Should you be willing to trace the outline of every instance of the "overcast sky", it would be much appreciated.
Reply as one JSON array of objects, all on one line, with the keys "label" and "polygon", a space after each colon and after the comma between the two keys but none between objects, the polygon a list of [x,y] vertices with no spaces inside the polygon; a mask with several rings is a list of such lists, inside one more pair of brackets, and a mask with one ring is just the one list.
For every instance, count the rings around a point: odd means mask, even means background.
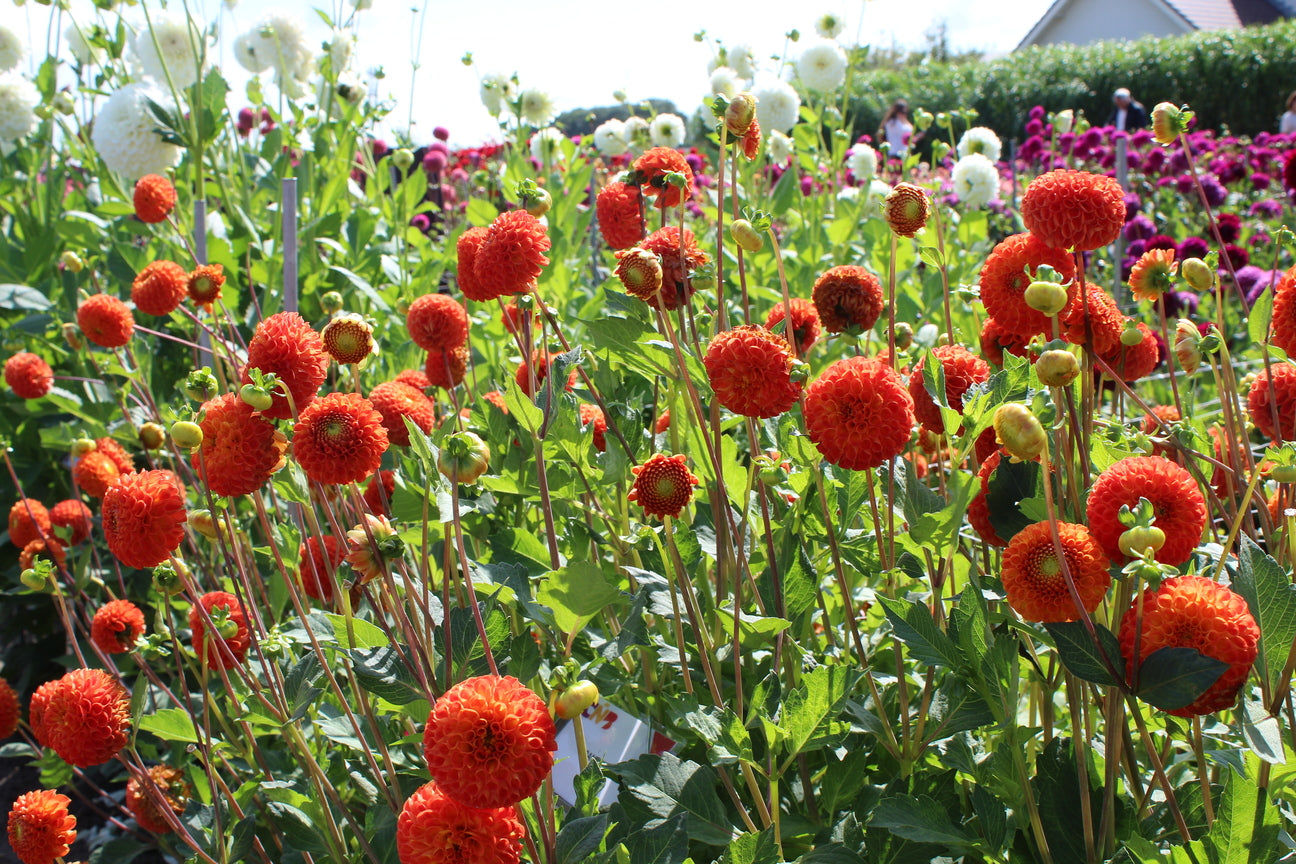
[{"label": "overcast sky", "polygon": [[[1020,0],[1011,6],[994,0],[863,0],[790,3],[785,0],[665,0],[630,2],[592,0],[427,0],[427,4],[374,0],[373,8],[358,13],[358,70],[383,69],[378,95],[395,99],[399,106],[390,118],[392,127],[405,128],[412,104],[415,138],[425,142],[436,125],[448,127],[454,144],[471,145],[499,135],[477,96],[480,75],[518,72],[523,86],[549,90],[559,110],[611,104],[613,91],[623,89],[631,100],[662,98],[674,101],[683,115],[691,113],[708,89],[707,65],[715,41],[751,44],[759,58],[782,54],[789,30],[813,37],[815,18],[834,10],[848,22],[843,40],[882,47],[921,48],[926,33],[944,20],[952,47],[1001,54],[1011,50],[1049,6],[1050,0]],[[218,0],[190,0],[188,7],[204,23],[216,23],[223,35],[216,56],[238,92],[248,78],[230,54],[230,42],[270,10],[297,12],[314,42],[326,41],[330,32],[313,8],[324,8],[336,20],[351,15],[351,0],[315,4],[293,0],[241,0],[231,9]],[[0,20],[37,43],[32,55],[43,56],[50,7],[28,2],[22,9],[0,0]],[[74,14],[89,15],[89,0],[72,0]],[[236,92],[229,103],[236,108],[247,102]],[[127,17],[143,21],[138,7],[127,10]],[[460,60],[470,51],[475,65],[467,68]],[[709,39],[698,44],[693,35],[704,29]],[[182,14],[184,6],[172,0],[170,10]],[[145,0],[153,11],[162,9],[158,0]],[[788,51],[793,58],[800,52],[795,44]]]}]

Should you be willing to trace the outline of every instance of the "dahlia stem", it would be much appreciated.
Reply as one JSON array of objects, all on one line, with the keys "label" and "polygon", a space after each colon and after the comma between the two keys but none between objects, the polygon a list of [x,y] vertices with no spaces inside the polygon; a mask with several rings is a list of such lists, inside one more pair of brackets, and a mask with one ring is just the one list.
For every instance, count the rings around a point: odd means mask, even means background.
[{"label": "dahlia stem", "polygon": [[[1075,752],[1081,809],[1081,818],[1087,864],[1097,864],[1098,859],[1093,828],[1092,804],[1090,798],[1090,790],[1088,756],[1088,738],[1082,730],[1073,729],[1072,738]],[[1085,713],[1082,701],[1083,697],[1082,686],[1069,671],[1065,671],[1065,685],[1072,724],[1078,723]],[[1045,694],[1046,701],[1049,694]]]},{"label": "dahlia stem", "polygon": [[894,231],[890,231],[890,254],[888,264],[888,363],[892,369],[896,370],[896,346],[895,337],[896,315],[896,258],[898,250],[897,236]]},{"label": "dahlia stem", "polygon": [[[825,479],[821,472],[817,472],[815,483],[824,519],[831,557],[844,611],[844,616],[847,628],[851,635],[859,663],[864,664],[867,657],[855,619],[854,596],[843,566],[825,490]],[[831,622],[825,621],[826,627]]]},{"label": "dahlia stem", "polygon": [[772,250],[776,263],[782,292],[784,309],[784,333],[791,350],[794,359],[799,359],[799,349],[795,333],[789,288],[782,256],[776,233],[771,225],[768,233],[771,239]]},{"label": "dahlia stem", "polygon": [[660,538],[655,531],[650,532],[666,573],[671,595],[672,608],[673,612],[672,619],[674,627],[677,650],[680,656],[680,664],[686,692],[690,694],[695,693],[688,664],[687,649],[682,626],[682,617],[679,606],[678,590],[673,575],[673,562],[669,560]]},{"label": "dahlia stem", "polygon": [[1185,844],[1192,842],[1192,836],[1178,803],[1173,786],[1164,771],[1162,760],[1152,741],[1137,701],[1132,694],[1126,693],[1126,699],[1130,712],[1133,716],[1143,744],[1153,768],[1155,778],[1162,787],[1168,805],[1177,828]]},{"label": "dahlia stem", "polygon": [[[725,204],[725,166],[728,144],[728,126],[723,120],[720,124],[720,138],[718,156],[717,185],[717,195],[716,286],[717,308],[715,333],[721,332],[728,329],[728,318],[724,292],[724,258],[725,236],[724,228]],[[733,161],[737,161],[736,155]]]},{"label": "dahlia stem", "polygon": [[942,282],[942,295],[948,340],[951,345],[957,344],[953,327],[952,308],[950,298],[948,270],[945,254],[944,226],[941,217],[941,207],[932,207],[931,211],[934,219],[934,231],[936,235],[938,251],[940,255],[940,261],[939,270]]},{"label": "dahlia stem", "polygon": [[673,536],[673,517],[663,516],[663,530],[666,547],[670,554],[689,617],[699,643],[699,655],[705,676],[716,707],[722,708],[724,702],[722,692],[711,664],[711,658],[714,652],[697,605],[695,594]]},{"label": "dahlia stem", "polygon": [[[458,567],[461,570],[468,596],[468,601],[491,674],[495,676],[499,675],[497,666],[483,620],[470,573],[469,560],[464,543],[460,509],[458,483],[451,480],[452,489],[451,494],[455,542],[459,555]],[[451,574],[445,573],[444,578],[449,579]],[[559,565],[555,561],[554,570]]]},{"label": "dahlia stem", "polygon": [[1250,503],[1262,479],[1262,472],[1258,466],[1252,469],[1252,475],[1238,508],[1223,546],[1224,554],[1221,554],[1213,579],[1219,582],[1228,559],[1228,550],[1232,548],[1237,539],[1243,522],[1248,515]]},{"label": "dahlia stem", "polygon": [[1192,727],[1190,735],[1190,742],[1192,746],[1198,770],[1198,777],[1207,829],[1209,830],[1214,821],[1215,815],[1209,775],[1209,767],[1205,759],[1200,716],[1194,715],[1192,719]]}]

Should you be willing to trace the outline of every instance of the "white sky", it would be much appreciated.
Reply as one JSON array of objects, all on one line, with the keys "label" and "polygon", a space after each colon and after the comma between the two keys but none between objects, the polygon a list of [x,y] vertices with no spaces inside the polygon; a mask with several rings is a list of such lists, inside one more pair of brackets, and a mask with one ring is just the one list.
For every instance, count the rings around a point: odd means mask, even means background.
[{"label": "white sky", "polygon": [[[375,7],[358,13],[358,71],[381,66],[387,75],[378,85],[380,96],[394,98],[399,105],[388,120],[394,129],[407,127],[413,57],[420,61],[412,103],[416,141],[425,142],[438,124],[452,131],[451,144],[472,145],[499,135],[478,97],[479,75],[518,72],[522,86],[546,89],[559,110],[613,104],[612,92],[623,88],[631,100],[670,98],[687,117],[706,94],[712,45],[693,41],[698,30],[727,44],[750,43],[759,58],[783,53],[785,32],[798,28],[804,37],[814,37],[814,20],[825,11],[838,12],[848,23],[843,39],[883,47],[919,48],[926,32],[943,19],[947,24],[951,47],[1001,54],[1011,50],[1049,6],[1050,0],[1020,0],[1010,5],[994,0],[827,0],[796,3],[776,0],[429,0],[425,3],[373,0]],[[229,46],[234,36],[248,30],[269,10],[299,14],[313,43],[326,41],[330,32],[313,8],[324,8],[336,21],[352,14],[351,0],[311,3],[300,0],[240,0],[232,10],[217,0],[190,0],[188,7],[197,20],[216,23],[223,34],[215,57],[236,90],[229,102],[234,110],[247,102],[239,97],[248,75],[234,61]],[[50,7],[0,0],[0,21],[39,45],[31,54],[43,58]],[[89,16],[88,0],[71,0],[74,15]],[[171,0],[168,11],[183,15],[184,4]],[[139,8],[127,9],[127,19],[143,21]],[[476,64],[465,68],[460,58],[471,51]],[[146,0],[151,12],[163,9],[159,0]]]}]

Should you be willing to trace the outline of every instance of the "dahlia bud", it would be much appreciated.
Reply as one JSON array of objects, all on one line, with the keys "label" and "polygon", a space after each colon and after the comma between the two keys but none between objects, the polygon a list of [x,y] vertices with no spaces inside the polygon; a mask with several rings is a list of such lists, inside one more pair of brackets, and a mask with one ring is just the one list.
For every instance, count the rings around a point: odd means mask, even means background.
[{"label": "dahlia bud", "polygon": [[183,391],[190,399],[200,402],[208,401],[215,396],[218,388],[218,383],[209,366],[193,371],[188,374],[182,386]]},{"label": "dahlia bud", "polygon": [[1054,387],[1068,386],[1078,376],[1080,371],[1079,364],[1074,354],[1069,351],[1058,349],[1052,349],[1042,353],[1036,361],[1035,366],[1039,379],[1045,386]]},{"label": "dahlia bud", "polygon": [[1187,131],[1187,122],[1192,116],[1191,112],[1185,112],[1168,102],[1162,102],[1155,106],[1152,113],[1152,128],[1154,136],[1158,143],[1165,145],[1173,143],[1181,133]]},{"label": "dahlia bud", "polygon": [[66,323],[62,325],[62,334],[65,341],[72,350],[81,350],[84,346],[84,341],[81,337],[81,332],[79,327],[73,323]]},{"label": "dahlia bud", "polygon": [[1194,257],[1183,261],[1180,267],[1180,273],[1193,289],[1203,292],[1211,289],[1215,286],[1216,273],[1202,259]]},{"label": "dahlia bud", "polygon": [[219,533],[217,524],[210,510],[206,509],[189,510],[187,517],[187,523],[192,528],[210,539],[217,539]]},{"label": "dahlia bud", "polygon": [[935,123],[938,128],[944,128],[949,125],[949,114],[943,111],[937,113],[935,119]]},{"label": "dahlia bud", "polygon": [[85,265],[83,259],[76,253],[70,250],[62,253],[60,257],[59,262],[64,268],[74,273],[79,273],[83,270]]},{"label": "dahlia bud", "polygon": [[410,301],[406,298],[402,297],[396,301],[395,308],[396,313],[401,317],[404,318],[408,316],[410,305]]},{"label": "dahlia bud", "polygon": [[55,95],[52,103],[54,110],[61,114],[66,116],[72,114],[75,108],[74,100],[69,92],[65,90],[60,90]]},{"label": "dahlia bud", "polygon": [[764,242],[760,234],[753,226],[751,222],[745,219],[737,219],[730,224],[730,233],[735,242],[745,251],[751,253],[758,252],[763,248]]},{"label": "dahlia bud", "polygon": [[1283,483],[1291,483],[1296,482],[1296,465],[1277,465],[1269,470],[1268,476],[1276,482]]},{"label": "dahlia bud", "polygon": [[1012,462],[1032,461],[1038,459],[1045,449],[1046,435],[1042,425],[1026,405],[1018,403],[1008,403],[999,407],[994,415],[993,426],[996,436],[996,441],[1008,451]]},{"label": "dahlia bud", "polygon": [[1068,293],[1065,287],[1056,283],[1045,281],[1033,281],[1028,286],[1023,296],[1026,303],[1029,307],[1050,317],[1058,315],[1066,306],[1068,302]]},{"label": "dahlia bud", "polygon": [[146,449],[153,450],[159,449],[165,442],[165,430],[160,424],[149,422],[142,425],[138,431],[139,440]]},{"label": "dahlia bud", "polygon": [[336,316],[324,327],[320,334],[325,346],[325,350],[334,360],[343,365],[360,363],[377,350],[372,328],[361,315],[353,313]]},{"label": "dahlia bud", "polygon": [[1120,337],[1121,344],[1126,347],[1136,347],[1142,343],[1144,337],[1142,331],[1139,330],[1137,324],[1131,319],[1127,319],[1123,330]]},{"label": "dahlia bud", "polygon": [[1124,531],[1118,539],[1118,547],[1123,554],[1130,558],[1142,558],[1149,554],[1155,555],[1163,546],[1166,538],[1163,530],[1155,526],[1135,526]]},{"label": "dahlia bud", "polygon": [[588,708],[598,702],[600,695],[597,687],[593,682],[586,680],[581,680],[567,689],[556,701],[555,712],[560,719],[575,719]]},{"label": "dahlia bud", "polygon": [[1181,369],[1188,374],[1194,374],[1202,360],[1201,337],[1197,328],[1190,320],[1180,318],[1176,325],[1174,341],[1174,352]]},{"label": "dahlia bud", "polygon": [[168,562],[153,568],[153,585],[161,593],[165,595],[173,595],[181,593],[185,588],[180,573],[172,563]]},{"label": "dahlia bud", "polygon": [[912,325],[906,322],[898,322],[894,329],[894,339],[897,350],[906,350],[912,345],[913,341],[914,333]]},{"label": "dahlia bud", "polygon": [[479,436],[471,432],[459,432],[450,436],[440,451],[437,462],[439,471],[452,483],[473,484],[489,467],[490,452],[488,446]]},{"label": "dahlia bud", "polygon": [[265,388],[254,384],[245,384],[240,389],[240,399],[257,411],[265,411],[270,409],[273,403],[273,397]]},{"label": "dahlia bud", "polygon": [[519,202],[528,214],[537,218],[544,216],[550,209],[552,205],[552,196],[546,188],[540,186],[537,186],[521,197]]},{"label": "dahlia bud", "polygon": [[321,308],[324,313],[331,316],[340,312],[343,307],[343,296],[337,291],[329,291],[321,296],[320,301]]},{"label": "dahlia bud", "polygon": [[1072,109],[1066,109],[1055,114],[1053,120],[1054,131],[1060,135],[1068,134],[1072,129],[1074,122],[1074,113]]},{"label": "dahlia bud", "polygon": [[913,237],[915,233],[925,227],[930,214],[930,203],[925,190],[915,185],[907,183],[901,183],[896,185],[886,197],[884,204],[884,214],[887,222],[897,235],[905,237]]},{"label": "dahlia bud", "polygon": [[915,128],[919,131],[925,131],[930,127],[934,119],[934,115],[930,112],[922,108],[918,108],[913,113],[913,121]]},{"label": "dahlia bud", "polygon": [[20,573],[20,580],[24,586],[33,591],[40,591],[45,590],[48,586],[48,578],[43,574],[32,568],[27,568]]},{"label": "dahlia bud", "polygon": [[627,293],[646,300],[655,296],[662,286],[663,273],[660,259],[656,254],[644,249],[637,248],[620,253],[620,260],[615,272]]},{"label": "dahlia bud", "polygon": [[202,444],[204,437],[203,429],[196,423],[189,421],[178,421],[171,426],[171,438],[178,448],[190,452],[197,450]]},{"label": "dahlia bud", "polygon": [[724,112],[724,120],[728,132],[739,139],[746,134],[756,114],[756,98],[750,93],[741,93],[730,100]]},{"label": "dahlia bud", "polygon": [[407,148],[400,148],[393,153],[391,158],[394,166],[403,173],[409,171],[413,164],[414,160],[414,154]]},{"label": "dahlia bud", "polygon": [[71,455],[75,458],[80,458],[91,452],[97,451],[98,447],[97,443],[93,439],[85,438],[80,438],[73,441],[71,448]]}]

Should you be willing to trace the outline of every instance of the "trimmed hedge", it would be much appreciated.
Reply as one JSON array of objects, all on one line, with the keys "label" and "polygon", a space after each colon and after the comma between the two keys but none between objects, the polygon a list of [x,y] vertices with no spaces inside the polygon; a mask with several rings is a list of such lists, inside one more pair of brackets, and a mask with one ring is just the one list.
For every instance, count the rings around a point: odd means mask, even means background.
[{"label": "trimmed hedge", "polygon": [[875,134],[884,109],[897,97],[907,98],[911,106],[935,112],[974,108],[980,113],[974,124],[992,128],[1005,139],[1021,139],[1029,108],[1039,103],[1049,110],[1080,109],[1093,124],[1104,124],[1112,108],[1111,92],[1124,85],[1150,111],[1157,102],[1188,103],[1197,114],[1199,128],[1228,128],[1232,133],[1250,135],[1263,130],[1276,131],[1285,99],[1296,86],[1296,19],[1265,26],[1226,31],[1206,31],[1185,36],[1100,42],[1082,46],[1058,45],[1025,48],[993,61],[870,70],[857,77],[854,134]]}]

